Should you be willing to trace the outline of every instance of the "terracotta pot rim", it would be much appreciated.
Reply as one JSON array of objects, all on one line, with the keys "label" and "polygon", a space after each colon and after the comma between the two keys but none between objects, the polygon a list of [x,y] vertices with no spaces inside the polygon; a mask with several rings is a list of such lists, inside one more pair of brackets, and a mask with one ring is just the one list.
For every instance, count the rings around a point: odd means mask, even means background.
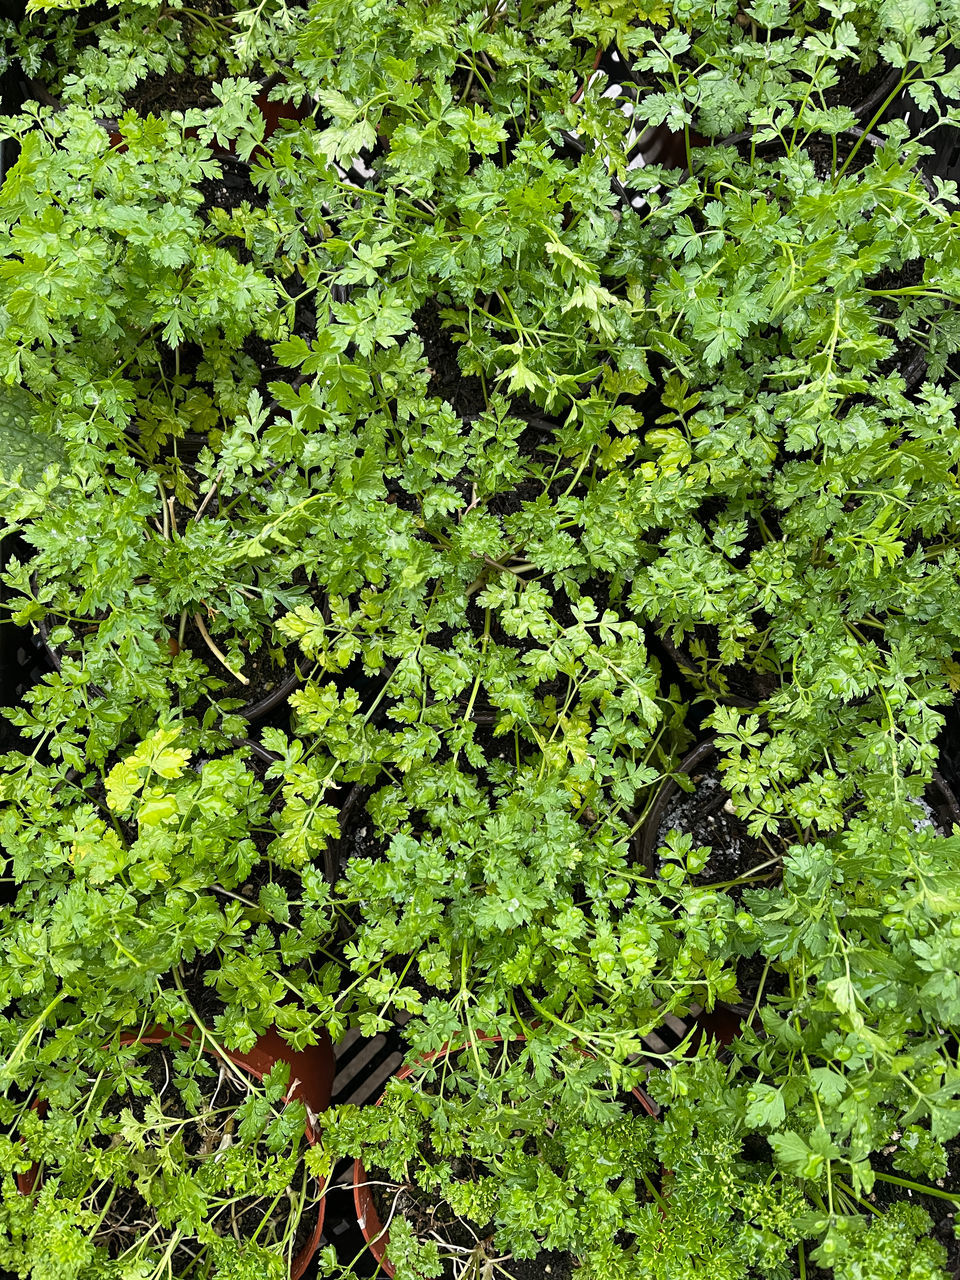
[{"label": "terracotta pot rim", "polygon": [[[286,1046],[286,1056],[277,1049],[285,1044],[271,1027],[248,1052],[224,1050],[201,1039],[200,1051],[214,1057],[225,1057],[257,1080],[262,1080],[272,1065],[281,1060],[290,1062],[292,1071],[294,1063],[288,1055],[295,1054],[317,1059],[319,1071],[324,1072],[320,1059],[326,1060],[326,1072],[318,1077],[320,1087],[318,1095],[312,1083],[294,1079],[283,1099],[284,1103],[295,1099],[304,1102],[306,1109],[305,1136],[310,1147],[316,1145],[319,1135],[316,1125],[318,1111],[322,1111],[328,1104],[335,1068],[332,1044],[327,1036],[320,1044],[301,1050],[293,1050]],[[120,1045],[142,1044],[149,1045],[165,1044],[172,1039],[185,1046],[194,1044],[197,1029],[189,1024],[176,1030],[155,1025],[140,1034],[131,1031],[120,1033]],[[291,1262],[289,1280],[300,1280],[320,1245],[325,1218],[326,1195],[320,1194],[315,1226]],[[16,1175],[17,1188],[22,1195],[30,1195],[36,1184],[39,1167],[35,1164],[27,1173]],[[323,1098],[323,1104],[315,1111],[309,1098],[303,1095],[308,1086],[318,1102]],[[33,1105],[38,1111],[43,1103],[38,1099]]]},{"label": "terracotta pot rim", "polygon": [[[358,1156],[353,1162],[353,1195],[358,1224],[367,1246],[385,1275],[392,1278],[395,1274],[395,1268],[387,1256],[389,1241],[389,1227],[383,1227],[370,1189],[365,1166]],[[468,1039],[461,1044],[444,1046],[439,1050],[423,1055],[414,1063],[402,1065],[391,1078],[402,1080],[415,1073],[418,1064],[425,1066],[455,1050],[468,1047],[473,1041]],[[657,1119],[657,1112],[651,1099],[638,1086],[630,1091],[649,1115]],[[481,1032],[476,1038],[502,1044],[504,1037],[498,1034],[491,1036]],[[382,1092],[375,1105],[380,1107],[386,1094]],[[588,1057],[592,1056],[585,1050],[577,1049],[578,1053]],[[510,1037],[511,1040],[524,1040],[524,1035]]]}]

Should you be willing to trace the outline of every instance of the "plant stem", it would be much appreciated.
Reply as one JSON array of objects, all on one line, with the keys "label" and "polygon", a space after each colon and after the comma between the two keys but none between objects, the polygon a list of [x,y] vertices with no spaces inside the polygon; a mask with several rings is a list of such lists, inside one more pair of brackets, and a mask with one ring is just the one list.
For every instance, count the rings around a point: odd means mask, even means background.
[{"label": "plant stem", "polygon": [[960,1204],[960,1194],[950,1193],[938,1188],[931,1187],[905,1179],[875,1171],[876,1179],[914,1191],[920,1194],[931,1196]]},{"label": "plant stem", "polygon": [[198,611],[193,614],[193,619],[206,645],[227,671],[244,686],[249,686],[250,680],[232,667],[226,657],[211,638]]}]

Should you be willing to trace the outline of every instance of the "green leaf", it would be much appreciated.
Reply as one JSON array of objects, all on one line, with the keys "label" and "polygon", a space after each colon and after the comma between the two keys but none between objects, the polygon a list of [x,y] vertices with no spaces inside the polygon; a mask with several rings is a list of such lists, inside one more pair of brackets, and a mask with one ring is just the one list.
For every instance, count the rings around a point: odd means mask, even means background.
[{"label": "green leaf", "polygon": [[64,462],[64,452],[60,441],[37,422],[38,403],[30,393],[19,387],[2,387],[0,391],[0,471],[9,477],[17,468],[22,468],[21,479],[24,486],[30,486],[38,482],[47,466]]},{"label": "green leaf", "polygon": [[781,1089],[761,1083],[755,1083],[749,1090],[747,1096],[748,1105],[746,1115],[747,1123],[754,1127],[761,1128],[776,1129],[783,1123],[786,1114],[783,1095]]},{"label": "green leaf", "polygon": [[810,1180],[816,1180],[821,1174],[824,1163],[823,1155],[812,1150],[801,1136],[790,1130],[781,1133],[770,1135],[768,1139],[775,1152],[778,1163],[799,1177]]}]

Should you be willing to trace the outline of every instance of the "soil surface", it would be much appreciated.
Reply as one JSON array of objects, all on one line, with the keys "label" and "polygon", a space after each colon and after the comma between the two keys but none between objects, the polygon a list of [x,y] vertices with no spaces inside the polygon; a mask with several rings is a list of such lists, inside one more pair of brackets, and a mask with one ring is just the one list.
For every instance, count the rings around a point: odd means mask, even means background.
[{"label": "soil surface", "polygon": [[955,793],[960,793],[960,695],[948,707],[944,708],[945,723],[937,741],[941,770],[948,785],[952,787]]},{"label": "soil surface", "polygon": [[[229,213],[247,204],[251,209],[262,209],[268,206],[268,195],[253,183],[249,164],[227,155],[218,154],[217,159],[221,169],[220,177],[202,179],[198,186],[203,195],[205,209],[219,209]],[[293,371],[277,364],[271,344],[254,331],[243,340],[243,352],[259,367],[261,374],[258,390],[268,404],[272,398],[267,386],[272,381],[295,381]],[[318,299],[305,289],[299,274],[295,273],[284,281],[287,293],[298,298],[292,332],[310,342],[315,337],[318,328],[317,305],[326,310],[327,299]],[[226,237],[221,242],[221,247],[228,249],[240,264],[249,265],[253,256],[239,237]],[[181,370],[185,355],[181,352]],[[197,363],[201,353],[197,347]]]},{"label": "soil surface", "polygon": [[[853,133],[843,133],[836,136],[836,155],[834,151],[833,138],[815,135],[804,142],[802,149],[812,162],[816,178],[822,182],[832,181],[836,173],[843,167],[859,140]],[[860,145],[845,171],[847,176],[864,168],[870,162],[873,148],[866,139]],[[785,149],[779,141],[758,144],[757,157],[766,161],[774,162],[785,154]],[[748,158],[752,141],[749,136],[738,144],[738,149]]]},{"label": "soil surface", "polygon": [[198,189],[204,194],[206,207],[216,207],[229,212],[245,203],[254,208],[266,208],[269,197],[253,183],[250,166],[241,160],[218,153],[217,160],[221,169],[221,176],[214,178],[202,178],[198,184]]},{"label": "soil surface", "polygon": [[[264,644],[255,653],[247,654],[241,672],[249,682],[245,685],[227,670],[211,651],[193,621],[188,619],[182,646],[178,646],[172,622],[168,642],[171,654],[175,655],[181,647],[206,664],[212,676],[223,682],[223,687],[217,690],[216,698],[238,699],[242,702],[241,714],[248,714],[260,702],[274,693],[284,684],[297,675],[297,651],[294,646],[285,652],[283,665],[275,664],[269,646]],[[54,666],[59,669],[60,647],[47,650],[53,657]],[[217,647],[223,649],[223,638],[210,635]]]},{"label": "soil surface", "polygon": [[416,331],[423,345],[431,373],[427,394],[444,398],[461,418],[480,414],[486,409],[486,403],[479,378],[463,376],[457,358],[457,347],[441,320],[436,302],[431,300],[423,305],[413,316]]},{"label": "soil surface", "polygon": [[342,871],[349,862],[359,857],[377,861],[386,851],[390,840],[376,835],[373,822],[366,811],[365,804],[374,789],[357,784],[348,792],[340,813],[341,836],[337,844],[338,873]]},{"label": "soil surface", "polygon": [[[855,116],[862,118],[869,110],[875,110],[880,105],[879,92],[891,70],[887,64],[879,62],[868,71],[862,71],[858,62],[847,62],[840,67],[837,84],[829,90],[811,96],[811,104],[817,106],[824,104],[829,108],[840,106],[849,107]],[[632,83],[657,91],[669,80],[668,76],[626,66],[605,68],[614,83]],[[690,73],[696,72],[697,60],[692,51],[681,55],[676,60],[680,67]],[[775,35],[782,38],[793,33],[781,29]],[[823,25],[815,21],[814,27]]]},{"label": "soil surface", "polygon": [[[677,790],[668,803],[658,826],[656,848],[662,846],[670,829],[692,834],[694,845],[710,845],[711,854],[703,871],[692,877],[692,883],[703,886],[723,884],[746,874],[753,868],[768,862],[784,849],[784,841],[767,836],[768,843],[749,834],[747,823],[734,812],[728,790],[724,787],[717,765],[709,761],[690,776],[695,786],[692,793]],[[767,868],[761,874],[767,883],[776,873],[776,868]],[[732,889],[732,893],[739,897],[739,889]]]},{"label": "soil surface", "polygon": [[[252,710],[255,705],[276,692],[283,685],[297,675],[296,659],[298,650],[294,647],[284,653],[284,665],[277,665],[272,658],[270,646],[264,644],[254,652],[246,654],[241,673],[249,682],[246,686],[227,670],[211,651],[193,621],[189,619],[184,634],[183,648],[207,665],[211,676],[223,682],[223,687],[217,691],[216,698],[240,699],[244,704],[241,713]],[[222,637],[210,634],[218,648],[225,651]]]},{"label": "soil surface", "polygon": [[[861,71],[856,64],[846,63],[840,69],[837,85],[822,95],[827,107],[848,106],[858,116],[864,115],[872,103],[890,73],[891,67],[879,61],[870,71]],[[873,111],[881,104],[877,101]]]},{"label": "soil surface", "polygon": [[[172,111],[185,111],[191,108],[208,108],[217,105],[218,100],[211,86],[224,75],[223,68],[202,76],[186,68],[178,74],[168,69],[163,72],[149,74],[137,83],[124,98],[124,105],[137,111],[140,115]],[[236,8],[229,0],[194,0],[193,8],[200,16],[201,20],[219,20],[230,24]],[[189,47],[192,18],[186,17],[181,19],[184,25],[181,41]]]},{"label": "soil surface", "polygon": [[124,96],[124,107],[135,110],[140,116],[172,111],[186,111],[192,108],[211,108],[217,105],[218,100],[213,92],[213,80],[208,76],[199,76],[187,70],[177,74],[167,72],[150,74],[142,80]]},{"label": "soil surface", "polygon": [[[243,340],[241,349],[231,353],[230,364],[234,385],[243,389],[242,398],[246,398],[247,390],[256,387],[267,406],[273,405],[270,383],[283,382],[299,385],[304,379],[286,367],[279,365],[273,352],[273,343],[252,330]],[[245,205],[253,209],[266,208],[267,196],[252,183],[250,166],[228,155],[218,154],[217,161],[221,169],[220,177],[203,179],[198,184],[206,211],[216,209],[229,213]],[[200,374],[205,358],[204,346],[196,342],[183,342],[176,350],[158,341],[150,358],[160,360],[163,379],[179,387],[181,397],[187,387],[201,386],[215,406],[223,406],[209,370]],[[317,332],[317,304],[326,315],[329,300],[323,296],[318,304],[315,295],[305,291],[299,275],[295,273],[285,279],[285,288],[297,298],[292,332],[310,342]],[[239,236],[224,236],[218,243],[240,263],[250,265],[254,257]],[[157,378],[155,369],[143,366],[142,375],[152,382]],[[256,269],[272,275],[271,264],[261,264]],[[215,329],[211,347],[217,342]]]}]

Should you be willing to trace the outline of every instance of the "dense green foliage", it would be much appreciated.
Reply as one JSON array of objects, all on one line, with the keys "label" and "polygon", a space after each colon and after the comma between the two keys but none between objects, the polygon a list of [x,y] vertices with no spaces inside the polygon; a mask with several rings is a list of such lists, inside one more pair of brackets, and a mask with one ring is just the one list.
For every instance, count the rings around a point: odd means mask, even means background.
[{"label": "dense green foliage", "polygon": [[[35,98],[0,124],[20,152],[0,191],[0,522],[4,619],[43,636],[53,668],[7,712],[0,780],[0,1177],[0,1269],[37,1280],[279,1279],[339,1157],[360,1157],[390,1210],[389,1256],[399,1280],[523,1280],[548,1265],[589,1280],[808,1280],[945,1280],[960,1257],[947,1214],[960,1200],[960,829],[937,781],[946,719],[960,686],[960,448],[955,370],[960,339],[960,205],[955,184],[933,173],[931,141],[958,116],[960,11],[950,0],[759,0],[754,6],[681,0],[316,0],[307,6],[44,3],[2,33]],[[381,1106],[335,1108],[305,1156],[303,1104],[288,1101],[286,1066],[214,1109],[209,1047],[246,1052],[272,1027],[295,1049],[356,1030],[402,1036],[410,1072],[390,1082]],[[679,761],[703,737],[715,740],[724,814],[741,824],[736,866],[718,873],[711,822],[652,829],[653,860],[640,855],[664,783],[696,791]],[[132,1037],[154,1026],[192,1031],[160,1091]],[[674,1050],[646,1039],[675,1014],[692,1028]],[[255,703],[285,683],[295,691],[268,722]],[[135,1188],[141,1231],[111,1225]],[[328,1247],[318,1275],[351,1273]],[[421,1201],[449,1234],[421,1230]],[[221,1144],[188,1145],[191,1124]]]}]

